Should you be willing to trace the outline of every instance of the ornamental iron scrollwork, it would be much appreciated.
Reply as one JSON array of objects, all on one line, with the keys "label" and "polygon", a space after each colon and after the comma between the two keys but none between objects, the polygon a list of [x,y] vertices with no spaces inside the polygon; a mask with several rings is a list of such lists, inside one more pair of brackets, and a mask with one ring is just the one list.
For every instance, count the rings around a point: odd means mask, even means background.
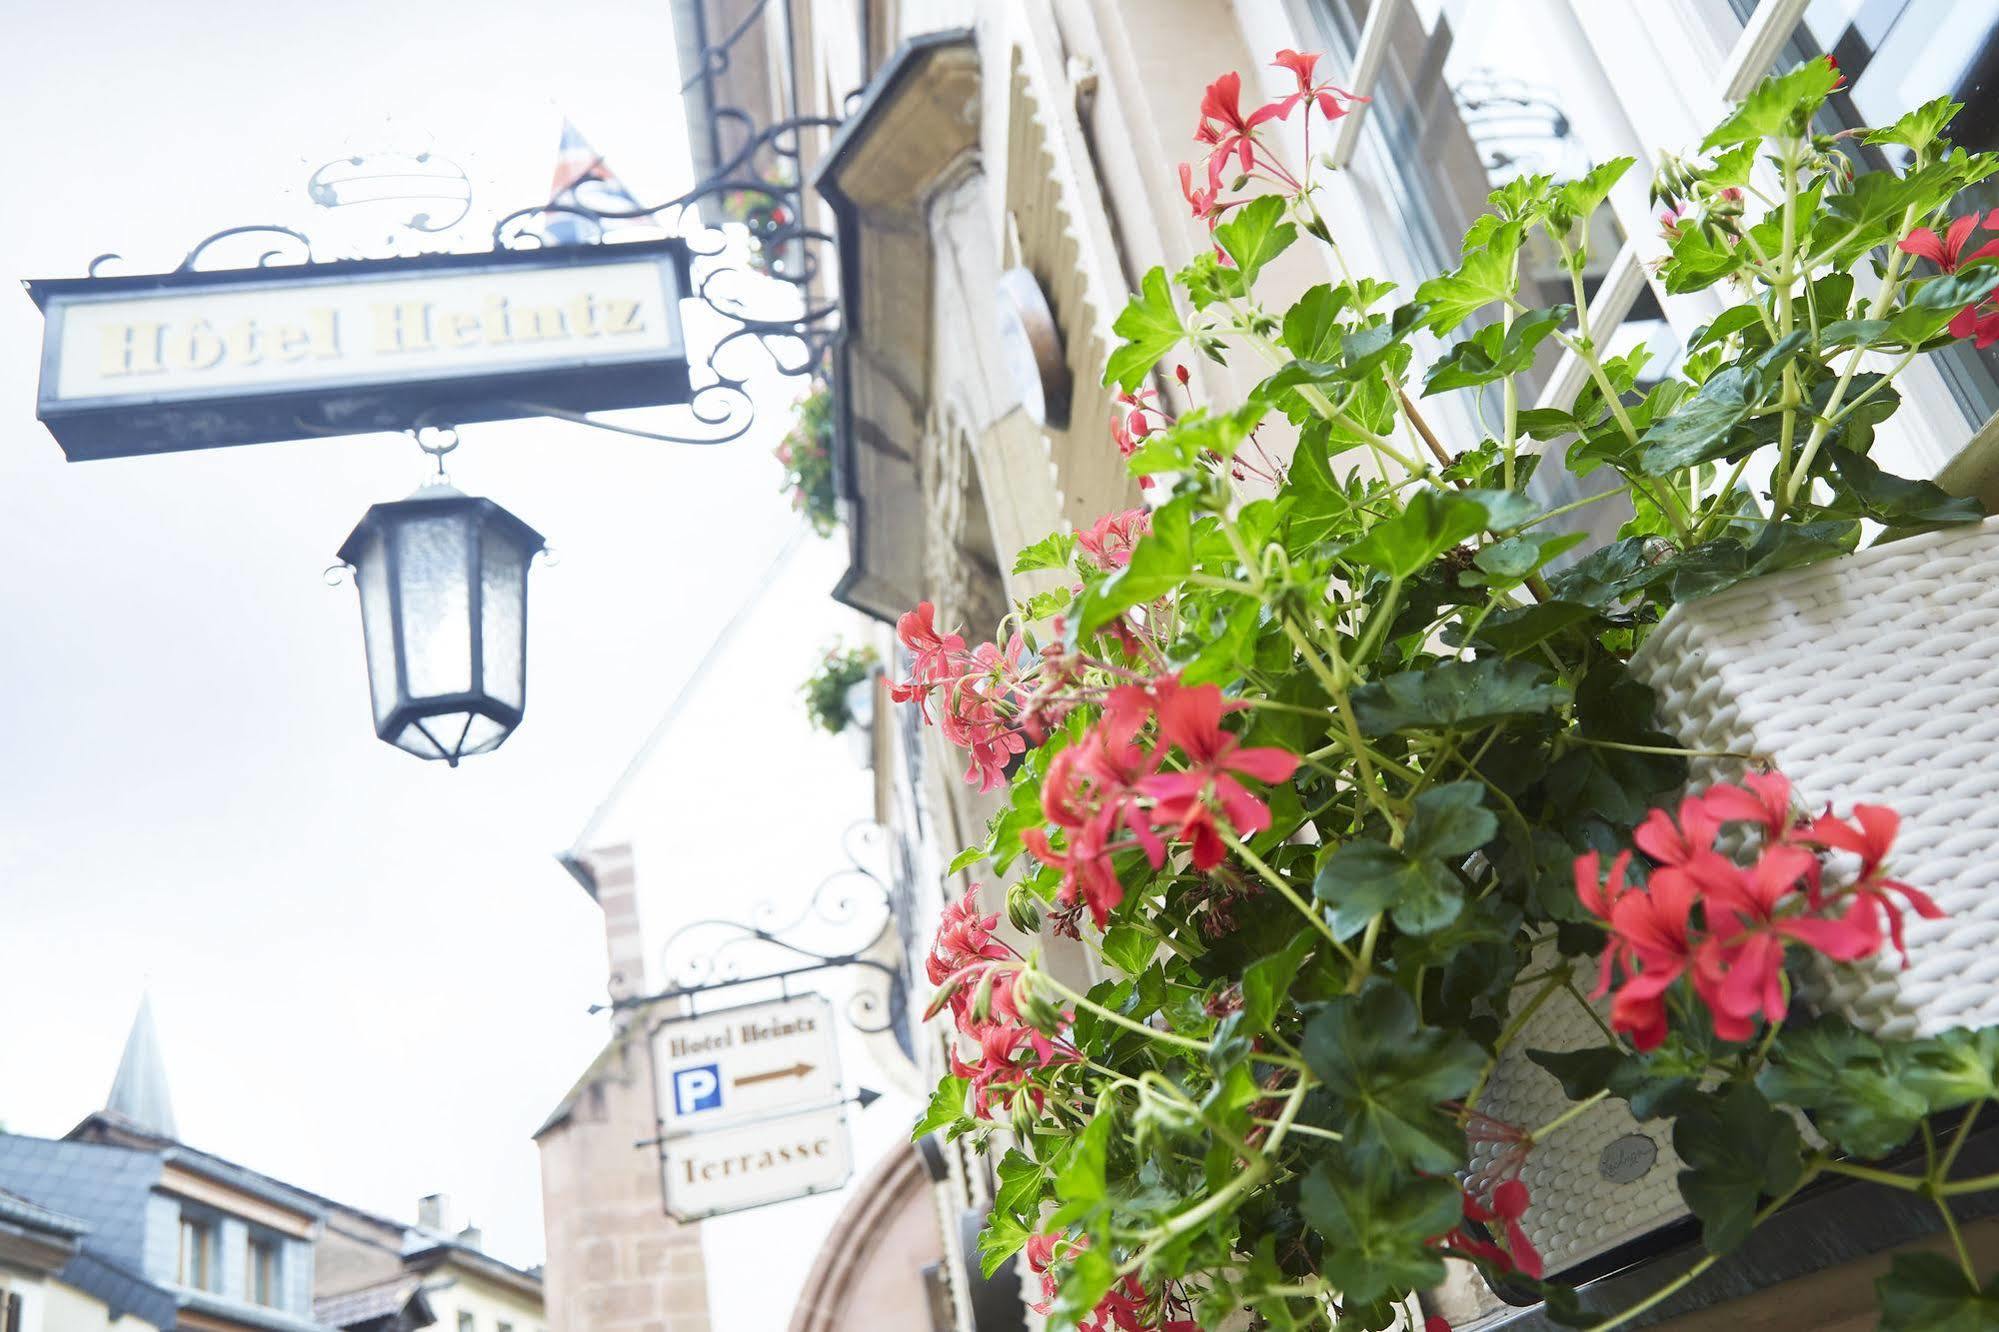
[{"label": "ornamental iron scrollwork", "polygon": [[[517,209],[496,221],[491,237],[495,250],[551,245],[544,229],[552,216],[581,222],[588,243],[617,244],[610,232],[618,223],[643,222],[686,241],[694,260],[690,298],[732,326],[708,350],[705,381],[697,382],[687,409],[694,423],[684,434],[622,429],[645,437],[694,444],[724,443],[743,436],[755,419],[748,384],[768,369],[786,377],[825,377],[842,332],[838,298],[816,293],[838,243],[831,233],[805,224],[804,150],[806,133],[839,128],[840,118],[794,114],[764,128],[742,108],[719,104],[718,82],[731,68],[736,48],[766,15],[769,0],[759,0],[721,40],[704,48],[681,92],[701,91],[710,109],[717,161],[710,175],[690,189],[657,205],[620,208],[595,207],[578,194],[583,178],[549,200]],[[708,223],[718,212],[745,230],[740,239]]]},{"label": "ornamental iron scrollwork", "polygon": [[883,829],[869,820],[849,826],[841,840],[848,863],[825,877],[800,906],[766,898],[751,909],[747,919],[709,917],[685,923],[666,940],[660,955],[665,988],[655,993],[618,999],[611,1009],[636,1008],[758,983],[788,985],[790,979],[825,970],[858,968],[879,980],[858,985],[848,1004],[847,1021],[859,1033],[880,1034],[898,1030],[907,1013],[908,983],[901,967],[879,957],[895,926],[894,896],[889,886],[868,862],[885,854]]}]

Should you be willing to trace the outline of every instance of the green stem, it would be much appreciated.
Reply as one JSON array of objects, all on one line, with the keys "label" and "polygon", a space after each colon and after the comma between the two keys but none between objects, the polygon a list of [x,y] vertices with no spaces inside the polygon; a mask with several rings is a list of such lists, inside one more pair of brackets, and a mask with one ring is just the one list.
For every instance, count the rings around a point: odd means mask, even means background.
[{"label": "green stem", "polygon": [[[1724,1255],[1710,1252],[1681,1275],[1635,1304],[1610,1318],[1593,1326],[1588,1332],[1610,1332],[1669,1298],[1701,1276]],[[1784,1205],[1816,1175],[1817,1165],[1807,1167],[1796,1184],[1758,1211],[1751,1224],[1760,1224]]]},{"label": "green stem", "polygon": [[1321,914],[1300,897],[1285,877],[1277,873],[1250,849],[1248,845],[1231,832],[1225,830],[1221,832],[1222,839],[1273,888],[1310,922],[1352,968],[1361,965],[1353,953],[1342,943]]},{"label": "green stem", "polygon": [[1924,1178],[1909,1176],[1841,1160],[1828,1160],[1822,1164],[1825,1170],[1885,1186],[1912,1192],[1925,1191],[1927,1182]]},{"label": "green stem", "polygon": [[1069,999],[1079,1007],[1090,1011],[1115,1025],[1157,1041],[1208,1055],[1213,1050],[1210,1043],[1146,1025],[1097,1003],[1045,972],[1035,972],[1036,983],[1044,983]]},{"label": "green stem", "polygon": [[[1849,355],[1824,409],[1812,429],[1794,467],[1786,474],[1781,474],[1776,489],[1775,516],[1781,517],[1795,502],[1812,463],[1829,432],[1852,379],[1863,357],[1863,349],[1855,347]],[[1884,314],[1899,287],[1908,256],[1900,248],[1891,248],[1880,288],[1869,308],[1868,317],[1877,320]],[[1897,233],[1905,236],[1916,220],[1918,210],[1913,206],[1906,210]]]},{"label": "green stem", "polygon": [[1995,1189],[1999,1189],[1999,1174],[1992,1174],[1962,1180],[1946,1182],[1939,1185],[1938,1192],[1947,1196],[1952,1196]]},{"label": "green stem", "polygon": [[1975,1121],[1986,1102],[1982,1099],[1971,1103],[1945,1152],[1935,1177],[1940,1185],[1944,1182],[1967,1139]]},{"label": "green stem", "polygon": [[1608,1089],[1602,1089],[1583,1100],[1573,1104],[1561,1114],[1541,1127],[1531,1132],[1528,1136],[1532,1141],[1539,1142],[1550,1133],[1574,1119],[1611,1095]]}]

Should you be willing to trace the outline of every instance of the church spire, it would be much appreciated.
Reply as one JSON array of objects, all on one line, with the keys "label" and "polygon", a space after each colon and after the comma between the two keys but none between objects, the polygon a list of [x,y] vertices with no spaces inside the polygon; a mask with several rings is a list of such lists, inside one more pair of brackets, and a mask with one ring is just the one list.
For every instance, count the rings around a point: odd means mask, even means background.
[{"label": "church spire", "polygon": [[148,993],[142,999],[129,1034],[105,1109],[145,1133],[173,1140],[178,1138],[164,1067]]}]

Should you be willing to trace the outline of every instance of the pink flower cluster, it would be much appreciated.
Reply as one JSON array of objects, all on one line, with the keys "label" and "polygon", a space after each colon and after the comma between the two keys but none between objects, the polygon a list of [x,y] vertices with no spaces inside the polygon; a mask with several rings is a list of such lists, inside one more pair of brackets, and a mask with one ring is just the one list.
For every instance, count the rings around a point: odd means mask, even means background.
[{"label": "pink flower cluster", "polygon": [[[1843,963],[1874,955],[1887,937],[1903,954],[1903,903],[1927,919],[1944,914],[1927,895],[1888,876],[1883,866],[1900,825],[1895,812],[1882,806],[1857,804],[1851,822],[1825,814],[1810,820],[1794,813],[1789,782],[1779,774],[1749,774],[1743,786],[1717,785],[1682,802],[1677,820],[1656,809],[1636,831],[1633,840],[1654,866],[1642,888],[1626,882],[1632,854],[1620,853],[1604,879],[1596,852],[1575,861],[1576,892],[1585,907],[1609,928],[1611,940],[1602,956],[1596,998],[1610,991],[1617,971],[1625,976],[1613,999],[1612,1025],[1645,1051],[1659,1046],[1668,1029],[1667,993],[1686,976],[1721,1039],[1740,1042],[1753,1036],[1758,1018],[1780,1021],[1788,1008],[1782,968],[1787,948],[1796,944]],[[1756,825],[1762,838],[1753,864],[1743,868],[1714,848],[1719,829],[1730,822]],[[1859,871],[1845,887],[1827,891],[1822,856],[1839,851],[1858,857]]]},{"label": "pink flower cluster", "polygon": [[[1077,1324],[1078,1332],[1203,1332],[1191,1316],[1191,1305],[1169,1280],[1157,1296],[1149,1293],[1136,1274],[1127,1274],[1116,1282],[1091,1313]],[[1057,1234],[1030,1236],[1024,1250],[1030,1270],[1041,1278],[1044,1300],[1032,1306],[1037,1313],[1045,1315],[1051,1310],[1061,1282],[1052,1269],[1061,1245],[1072,1251],[1086,1246],[1087,1237],[1070,1238]]]},{"label": "pink flower cluster", "polygon": [[[1022,726],[1018,725],[1016,697],[1023,686],[1023,639],[1013,634],[1004,650],[990,642],[969,649],[963,635],[938,632],[934,626],[935,606],[926,600],[898,621],[898,639],[913,654],[909,679],[891,686],[891,697],[898,702],[916,702],[926,722],[937,724],[951,743],[968,751],[971,761],[965,778],[983,792],[1001,786],[1007,765],[1027,748]],[[933,718],[929,706],[933,699],[940,701],[941,716]]]},{"label": "pink flower cluster", "polygon": [[[1999,240],[1989,239],[1967,254],[1965,247],[1975,231],[1999,232],[1999,208],[1984,215],[1968,214],[1955,218],[1942,236],[1926,226],[1916,228],[1896,246],[1901,251],[1936,263],[1944,274],[1950,274],[1975,261],[1999,256]],[[1947,329],[1952,337],[1973,338],[1976,349],[1983,350],[1999,340],[1999,299],[1988,298],[1984,302],[1966,306],[1952,320]]]},{"label": "pink flower cluster", "polygon": [[1221,199],[1224,173],[1232,167],[1239,178],[1234,187],[1240,189],[1247,179],[1262,178],[1293,194],[1305,188],[1257,136],[1260,125],[1285,120],[1300,106],[1307,107],[1305,151],[1310,156],[1310,107],[1328,122],[1344,117],[1351,104],[1370,100],[1317,78],[1318,54],[1283,50],[1272,64],[1294,75],[1297,90],[1246,113],[1241,106],[1242,81],[1239,73],[1225,73],[1204,91],[1195,139],[1209,149],[1204,157],[1206,188],[1196,188],[1194,165],[1183,163],[1179,169],[1182,191],[1194,216],[1215,226],[1228,209],[1247,202],[1246,198]]},{"label": "pink flower cluster", "polygon": [[1038,1071],[1061,1063],[1076,1062],[1081,1057],[1068,1042],[1049,1037],[1024,1021],[1014,994],[1021,962],[1014,950],[993,935],[998,915],[979,915],[975,885],[964,898],[946,907],[926,965],[926,976],[937,989],[924,1019],[949,1005],[958,1034],[977,1052],[973,1060],[962,1059],[956,1047],[950,1054],[952,1076],[967,1079],[974,1116],[991,1120],[994,1105],[1006,1109],[1024,1093],[1038,1114],[1044,1105],[1044,1091],[1032,1081]]},{"label": "pink flower cluster", "polygon": [[1268,784],[1290,780],[1300,759],[1280,747],[1244,747],[1239,737],[1220,726],[1226,706],[1217,685],[1183,686],[1173,674],[1142,683],[1111,688],[1100,718],[1080,740],[1053,757],[1042,786],[1042,812],[1064,838],[1059,851],[1045,829],[1028,829],[1021,838],[1037,859],[1063,872],[1058,897],[1066,906],[1086,905],[1099,929],[1124,896],[1111,859],[1118,852],[1138,848],[1155,869],[1164,864],[1167,838],[1187,844],[1195,869],[1213,869],[1226,855],[1223,826],[1243,838],[1270,827],[1270,808],[1242,784],[1242,777]]},{"label": "pink flower cluster", "polygon": [[1102,517],[1089,528],[1076,534],[1077,545],[1100,570],[1114,571],[1129,566],[1132,551],[1139,539],[1150,532],[1150,511],[1142,507]]}]

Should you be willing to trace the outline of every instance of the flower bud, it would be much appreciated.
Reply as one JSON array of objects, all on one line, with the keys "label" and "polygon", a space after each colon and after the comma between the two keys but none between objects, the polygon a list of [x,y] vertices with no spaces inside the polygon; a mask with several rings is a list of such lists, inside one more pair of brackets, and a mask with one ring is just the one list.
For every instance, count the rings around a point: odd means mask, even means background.
[{"label": "flower bud", "polygon": [[1174,370],[1175,378],[1181,386],[1188,386],[1190,379],[1190,373],[1186,364],[1176,364]]},{"label": "flower bud", "polygon": [[1030,1139],[1035,1129],[1038,1117],[1032,1096],[1024,1092],[1013,1095],[1010,1107],[1010,1126],[1015,1137],[1024,1141]]},{"label": "flower bud", "polygon": [[1006,912],[1009,922],[1017,929],[1026,934],[1038,933],[1041,922],[1039,900],[1025,882],[1016,882],[1008,888],[1006,898]]},{"label": "flower bud", "polygon": [[972,995],[969,1006],[969,1016],[972,1021],[981,1022],[989,1019],[991,1012],[992,997],[996,973],[996,968],[987,967],[983,969]]}]

